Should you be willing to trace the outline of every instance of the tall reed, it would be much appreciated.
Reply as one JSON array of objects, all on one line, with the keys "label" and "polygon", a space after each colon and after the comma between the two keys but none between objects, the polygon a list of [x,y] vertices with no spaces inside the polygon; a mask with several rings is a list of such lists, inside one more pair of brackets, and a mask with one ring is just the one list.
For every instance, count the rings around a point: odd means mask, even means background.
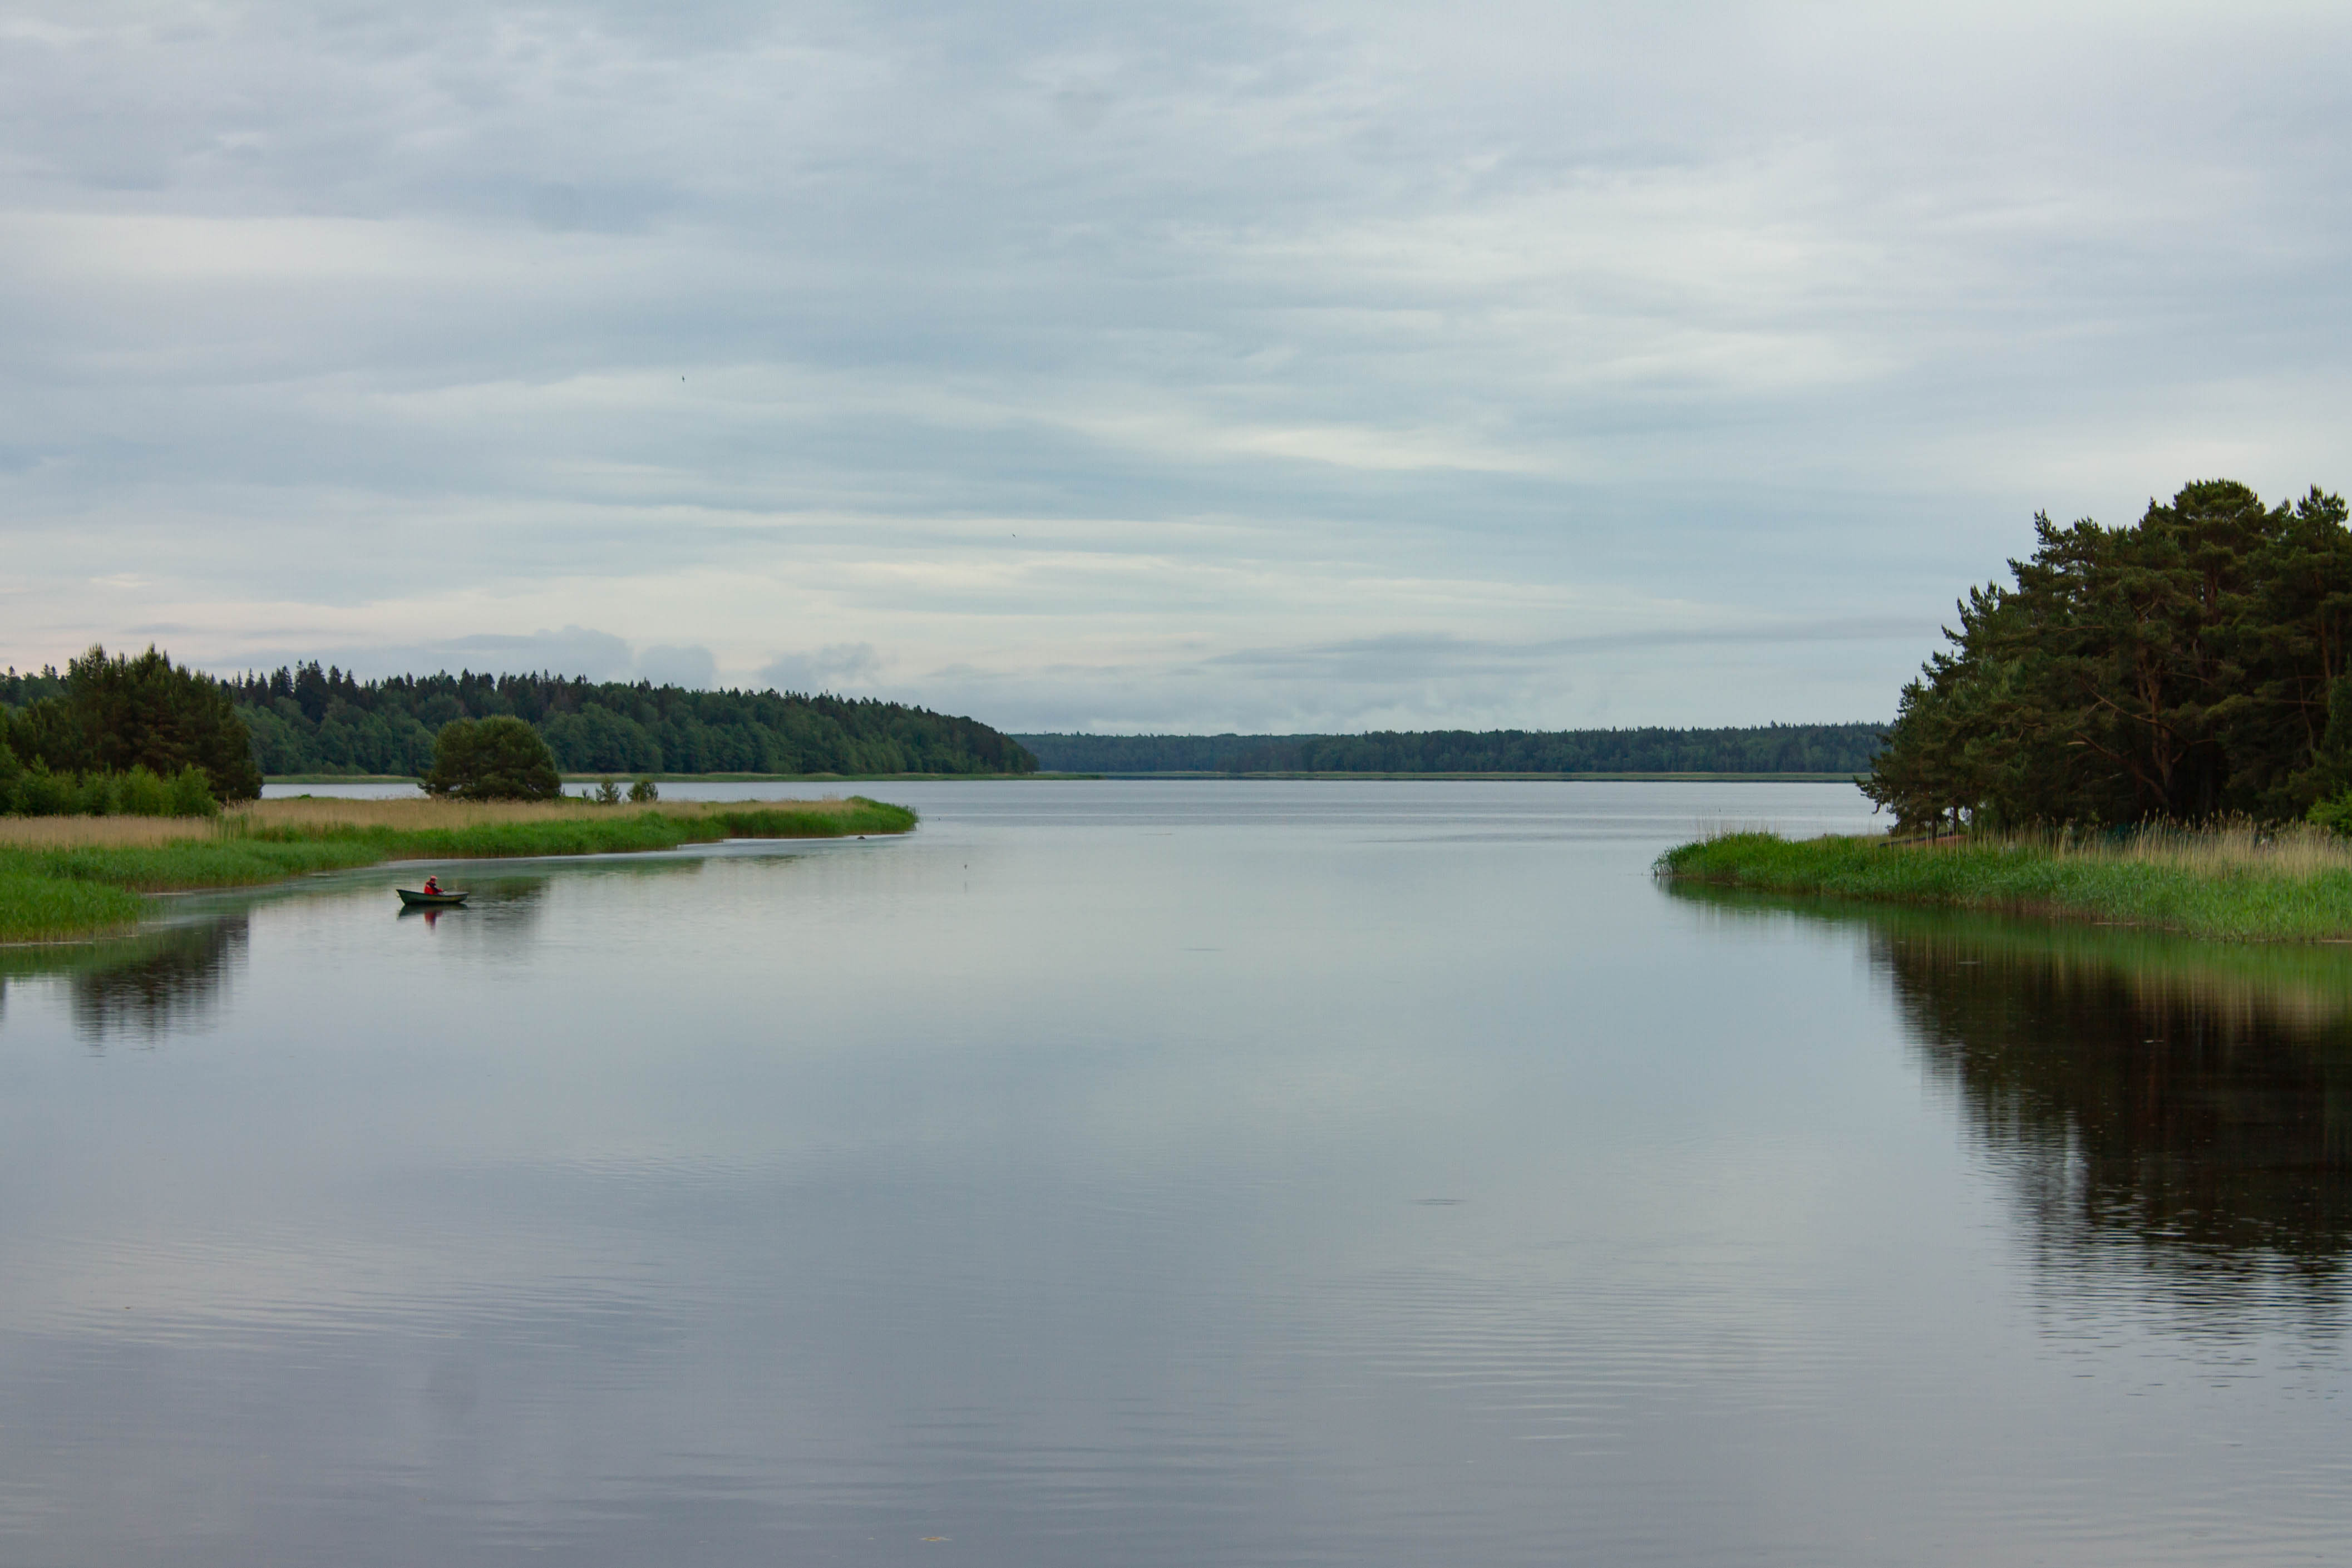
[{"label": "tall reed", "polygon": [[2116,835],[2045,832],[1977,835],[1929,844],[1896,844],[1876,837],[1829,837],[1792,842],[1768,833],[1722,834],[1670,850],[1657,864],[1661,874],[1757,889],[2003,910],[2147,926],[2235,940],[2352,941],[2352,846],[2312,827],[2272,828],[2240,823],[2197,828],[2161,826]]}]

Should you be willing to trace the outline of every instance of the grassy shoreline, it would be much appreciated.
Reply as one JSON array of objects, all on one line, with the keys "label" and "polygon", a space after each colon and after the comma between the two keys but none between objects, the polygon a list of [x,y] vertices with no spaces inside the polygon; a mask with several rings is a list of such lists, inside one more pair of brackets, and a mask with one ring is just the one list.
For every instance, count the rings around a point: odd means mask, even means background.
[{"label": "grassy shoreline", "polygon": [[652,851],[728,838],[834,837],[905,833],[917,824],[907,808],[856,796],[821,801],[716,803],[682,802],[636,808],[582,805],[501,805],[426,801],[299,800],[257,803],[212,820],[132,818],[12,819],[0,823],[0,942],[56,942],[115,933],[135,923],[147,909],[144,894],[264,885],[308,874],[403,860],[554,857]]},{"label": "grassy shoreline", "polygon": [[2314,828],[2267,834],[2239,828],[2146,835],[2120,845],[2026,836],[1901,847],[1875,837],[1828,837],[1791,842],[1769,833],[1728,833],[1678,847],[1659,858],[1657,872],[1674,879],[1768,892],[1937,906],[2168,931],[2202,938],[2245,942],[2352,942],[2352,847]]},{"label": "grassy shoreline", "polygon": [[[562,772],[560,776],[566,784],[593,784],[608,777],[623,784],[641,777],[669,784],[919,782],[990,781],[1096,777],[1092,774],[1029,773],[806,773],[621,772]],[[394,784],[416,787],[420,781],[413,774],[309,773],[264,775],[265,785],[330,785]]]}]

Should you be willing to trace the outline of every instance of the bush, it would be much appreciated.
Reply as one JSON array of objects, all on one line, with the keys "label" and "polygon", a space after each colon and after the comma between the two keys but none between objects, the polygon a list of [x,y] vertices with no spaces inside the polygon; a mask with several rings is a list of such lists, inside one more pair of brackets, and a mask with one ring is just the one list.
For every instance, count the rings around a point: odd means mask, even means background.
[{"label": "bush", "polygon": [[142,766],[124,773],[53,773],[37,761],[29,768],[9,769],[0,761],[0,816],[206,816],[218,815],[221,807],[211,793],[205,771],[191,763],[168,780]]},{"label": "bush", "polygon": [[436,739],[434,767],[422,783],[436,796],[476,800],[503,799],[551,800],[562,797],[562,785],[549,748],[531,725],[513,717],[495,717],[480,720],[461,720],[446,726]]},{"label": "bush", "polygon": [[600,780],[592,797],[598,805],[617,805],[623,800],[623,794],[615,780],[608,776]]},{"label": "bush", "polygon": [[2340,836],[2352,837],[2352,790],[2347,790],[2315,805],[2308,815],[2308,820]]},{"label": "bush", "polygon": [[144,765],[134,767],[120,778],[115,805],[118,814],[161,817],[172,815],[172,791],[165,780]]},{"label": "bush", "polygon": [[656,784],[651,777],[641,776],[633,783],[628,792],[629,802],[635,804],[650,804],[659,800],[659,792]]},{"label": "bush", "polygon": [[174,816],[211,816],[220,815],[222,807],[210,790],[208,777],[203,769],[192,764],[184,768],[168,782],[169,815]]},{"label": "bush", "polygon": [[25,771],[16,786],[15,809],[16,814],[27,816],[67,815],[72,808],[76,784],[72,775],[55,773],[37,759]]}]

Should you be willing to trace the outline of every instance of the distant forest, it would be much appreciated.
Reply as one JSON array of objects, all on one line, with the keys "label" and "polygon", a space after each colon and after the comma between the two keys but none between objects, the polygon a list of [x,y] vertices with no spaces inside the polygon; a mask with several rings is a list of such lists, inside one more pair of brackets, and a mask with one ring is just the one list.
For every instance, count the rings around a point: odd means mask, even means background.
[{"label": "distant forest", "polygon": [[1115,773],[1865,773],[1878,750],[1884,724],[1850,723],[1711,729],[1646,728],[1550,731],[1387,731],[1353,735],[1142,735],[1025,734],[1012,736],[1050,771]]},{"label": "distant forest", "polygon": [[[977,721],[888,702],[772,692],[709,691],[536,675],[442,674],[365,681],[313,663],[222,681],[250,732],[254,757],[264,773],[422,775],[432,765],[434,737],[441,726],[461,718],[519,716],[540,731],[565,772],[623,774],[651,773],[1016,773],[1035,771],[1035,759],[1008,737]],[[0,675],[0,702],[16,709],[63,690],[57,672],[20,676]]]}]

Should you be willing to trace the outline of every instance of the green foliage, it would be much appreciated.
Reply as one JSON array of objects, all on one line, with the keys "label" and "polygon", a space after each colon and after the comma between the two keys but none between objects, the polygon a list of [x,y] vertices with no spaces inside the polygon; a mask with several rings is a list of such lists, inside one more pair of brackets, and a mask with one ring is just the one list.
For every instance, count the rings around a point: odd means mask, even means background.
[{"label": "green foliage", "polygon": [[615,780],[608,776],[600,780],[595,787],[593,797],[598,805],[619,805],[623,799],[623,792]]},{"label": "green foliage", "polygon": [[209,781],[203,770],[190,763],[168,780],[140,764],[122,773],[53,773],[38,760],[29,769],[18,763],[10,750],[0,745],[0,816],[199,816],[217,815],[221,808],[210,792]]},{"label": "green foliage", "polygon": [[207,775],[199,768],[189,766],[169,780],[169,815],[175,816],[207,816],[219,815],[222,809],[220,802],[212,795]]},{"label": "green foliage", "polygon": [[100,776],[123,775],[139,767],[167,779],[192,766],[203,770],[215,800],[257,799],[262,778],[251,753],[251,737],[226,689],[205,675],[177,666],[152,647],[138,657],[110,656],[95,646],[70,664],[61,681],[50,674],[45,684],[53,689],[6,719],[5,742],[19,759],[56,773]]},{"label": "green foliage", "polygon": [[53,773],[37,759],[16,782],[12,800],[12,813],[26,816],[56,816],[71,814],[77,795],[75,774]]},{"label": "green foliage", "polygon": [[461,718],[516,717],[538,728],[563,771],[573,773],[987,773],[1032,772],[1037,763],[1022,747],[982,723],[892,703],[772,692],[710,691],[538,676],[438,675],[362,682],[347,673],[311,663],[229,683],[252,733],[253,753],[265,773],[424,773],[432,766],[435,736],[442,727]]},{"label": "green foliage", "polygon": [[86,935],[129,925],[136,921],[144,907],[139,894],[125,888],[69,881],[0,865],[0,942],[46,942]]},{"label": "green foliage", "polygon": [[634,804],[650,804],[659,801],[659,792],[657,784],[650,776],[641,776],[633,782],[628,792],[628,800]]},{"label": "green foliage", "polygon": [[1659,870],[1677,878],[1784,894],[1820,895],[2095,920],[2231,940],[2320,941],[2352,936],[2352,873],[2333,868],[2303,875],[2284,868],[2198,867],[2158,860],[2060,853],[2047,847],[1988,840],[1927,847],[1896,846],[1874,837],[1831,837],[1792,842],[1769,833],[1740,833],[1680,846],[1660,858]]},{"label": "green foliage", "polygon": [[2009,563],[2014,584],[1973,588],[1958,606],[1960,626],[1903,692],[1897,718],[1864,789],[1907,831],[1938,822],[1994,826],[2206,820],[2236,814],[2273,821],[2303,817],[2322,796],[2352,784],[2352,694],[2340,687],[2352,668],[2352,540],[2345,500],[2314,489],[2299,501],[2266,510],[2253,490],[2230,480],[2192,483],[2131,527],[2108,529],[2086,519],[2063,530],[2039,514],[2032,559]]},{"label": "green foliage", "polygon": [[559,798],[563,792],[551,752],[534,729],[520,719],[495,717],[478,721],[461,720],[446,726],[436,740],[434,765],[423,783],[431,795],[473,800],[546,800]]},{"label": "green foliage", "polygon": [[1079,773],[1863,773],[1870,767],[1884,726],[1855,723],[1685,730],[1656,728],[1553,731],[1474,731],[1377,732],[1357,735],[1138,735],[1028,734],[1013,736],[1052,771]]}]

